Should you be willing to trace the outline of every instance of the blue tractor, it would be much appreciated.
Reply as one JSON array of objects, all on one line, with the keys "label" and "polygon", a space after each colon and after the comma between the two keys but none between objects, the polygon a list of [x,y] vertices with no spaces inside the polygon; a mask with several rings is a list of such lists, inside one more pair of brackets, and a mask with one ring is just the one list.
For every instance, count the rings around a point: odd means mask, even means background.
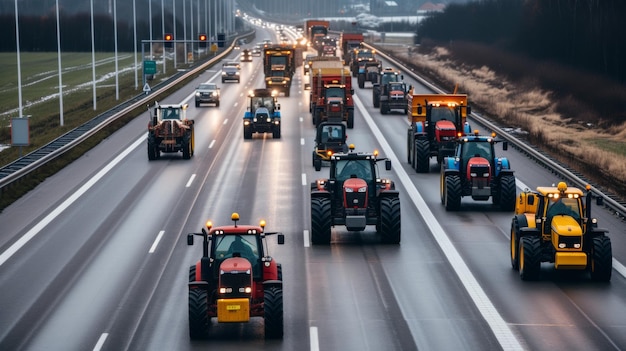
[{"label": "blue tractor", "polygon": [[[458,139],[454,155],[444,158],[441,169],[440,186],[441,203],[445,206],[447,211],[456,211],[460,209],[462,196],[471,196],[474,201],[487,201],[490,197],[494,205],[505,211],[514,211],[516,201],[516,180],[507,157],[496,157],[495,145],[498,141],[493,133],[491,136],[480,136],[476,130],[473,135],[469,135]],[[503,150],[508,150],[508,143],[503,141]]]},{"label": "blue tractor", "polygon": [[280,104],[277,103],[277,92],[269,89],[255,89],[249,93],[250,104],[244,115],[243,122],[243,129],[244,139],[251,139],[254,133],[272,133],[273,139],[279,139],[281,136],[281,125]]}]

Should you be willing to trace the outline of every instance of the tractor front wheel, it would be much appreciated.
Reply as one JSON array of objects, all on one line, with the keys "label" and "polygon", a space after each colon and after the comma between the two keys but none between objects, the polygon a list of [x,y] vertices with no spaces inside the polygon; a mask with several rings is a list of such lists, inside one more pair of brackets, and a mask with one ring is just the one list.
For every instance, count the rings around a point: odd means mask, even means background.
[{"label": "tractor front wheel", "polygon": [[429,150],[430,148],[428,140],[419,140],[419,139],[415,141],[414,157],[415,159],[415,170],[419,173],[428,173],[430,169],[429,156]]},{"label": "tractor front wheel", "polygon": [[461,181],[458,175],[449,175],[445,177],[445,207],[447,211],[457,211],[460,209],[461,199]]},{"label": "tractor front wheel", "polygon": [[525,281],[538,279],[541,265],[541,238],[534,236],[526,236],[519,239],[519,248],[518,253],[520,278]]},{"label": "tractor front wheel", "polygon": [[330,199],[317,197],[315,198],[311,198],[311,240],[313,244],[322,244],[327,245],[330,243],[331,235],[331,203]]},{"label": "tractor front wheel", "polygon": [[593,237],[592,258],[590,264],[590,270],[591,278],[596,281],[607,282],[611,280],[612,266],[612,250],[610,238],[604,235]]},{"label": "tractor front wheel", "polygon": [[347,128],[349,129],[353,129],[354,125],[354,110],[350,109],[348,112],[347,123]]},{"label": "tractor front wheel", "polygon": [[400,199],[397,197],[383,197],[380,201],[380,210],[379,214],[380,222],[380,232],[383,242],[390,244],[399,244],[401,239],[401,222]]},{"label": "tractor front wheel", "polygon": [[264,309],[265,337],[267,338],[278,339],[283,338],[284,331],[283,304],[283,293],[282,288],[275,286],[265,288],[264,293]]},{"label": "tractor front wheel", "polygon": [[497,195],[499,199],[498,204],[503,211],[514,211],[516,202],[516,190],[515,177],[512,175],[503,175],[500,180],[499,191]]},{"label": "tractor front wheel", "polygon": [[188,311],[189,321],[189,335],[191,339],[203,339],[207,338],[209,334],[210,320],[208,313],[208,294],[206,290],[202,289],[189,289]]}]

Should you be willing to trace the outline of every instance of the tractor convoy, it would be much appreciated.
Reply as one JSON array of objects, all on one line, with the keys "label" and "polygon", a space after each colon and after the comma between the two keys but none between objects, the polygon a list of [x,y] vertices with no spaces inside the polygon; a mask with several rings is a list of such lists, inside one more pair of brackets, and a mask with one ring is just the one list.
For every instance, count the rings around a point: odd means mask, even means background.
[{"label": "tractor convoy", "polygon": [[205,339],[209,337],[213,317],[220,323],[248,323],[252,317],[261,317],[264,321],[265,338],[282,338],[284,332],[282,266],[268,254],[267,235],[278,235],[278,244],[284,244],[284,234],[275,232],[265,232],[265,221],[261,220],[259,226],[238,224],[240,214],[234,213],[230,216],[233,224],[229,225],[213,227],[212,222],[208,221],[200,233],[191,233],[187,235],[187,245],[194,245],[194,236],[202,236],[202,257],[189,268],[188,299],[188,313],[189,335],[191,339]]},{"label": "tractor convoy", "polygon": [[[391,159],[378,156],[378,152],[356,152],[353,144],[347,145],[347,130],[354,128],[354,108],[352,78],[356,76],[360,89],[368,81],[372,82],[372,103],[384,115],[396,109],[407,116],[410,125],[407,131],[407,162],[419,173],[430,172],[430,158],[435,157],[440,171],[440,201],[447,211],[460,211],[463,196],[478,202],[490,201],[493,206],[503,211],[514,211],[510,234],[510,263],[524,281],[540,278],[542,263],[552,263],[555,270],[575,270],[588,272],[593,280],[606,282],[612,278],[612,249],[607,230],[598,228],[597,220],[591,217],[592,194],[588,185],[585,191],[560,183],[556,186],[538,187],[535,192],[527,189],[517,196],[515,176],[508,159],[497,155],[497,144],[506,152],[509,142],[471,130],[466,118],[471,112],[466,94],[419,94],[406,84],[401,73],[391,68],[382,69],[375,51],[363,48],[363,33],[343,33],[338,41],[341,57],[335,55],[336,42],[328,38],[328,21],[310,20],[303,26],[309,46],[318,51],[318,56],[308,55],[302,63],[303,56],[294,46],[265,44],[262,54],[266,88],[250,90],[247,109],[243,117],[243,137],[250,140],[254,133],[271,133],[274,139],[281,139],[281,114],[277,96],[280,91],[288,98],[296,67],[301,64],[309,79],[305,87],[310,89],[310,114],[316,130],[311,160],[315,171],[321,171],[323,165],[328,167],[328,176],[310,184],[310,240],[313,245],[330,245],[332,229],[339,226],[352,233],[363,232],[371,225],[383,244],[399,244],[401,240],[401,218],[400,195],[393,180],[381,177],[377,164],[383,161],[385,171],[391,171]],[[233,212],[230,225],[214,226],[209,220],[200,232],[187,234],[187,245],[193,245],[196,235],[202,238],[202,256],[189,270],[188,297],[189,335],[191,339],[209,339],[213,323],[248,323],[255,316],[263,319],[265,337],[283,339],[284,329],[282,266],[268,254],[267,236],[276,235],[280,245],[284,243],[283,233],[265,231],[265,220],[256,225],[238,225],[239,215]],[[161,105],[156,102],[150,111],[147,140],[148,160],[155,160],[163,153],[182,152],[183,158],[188,160],[194,153],[194,120],[186,119],[187,105]],[[196,107],[216,96],[219,107],[219,91],[202,99],[199,87],[196,96]]]}]

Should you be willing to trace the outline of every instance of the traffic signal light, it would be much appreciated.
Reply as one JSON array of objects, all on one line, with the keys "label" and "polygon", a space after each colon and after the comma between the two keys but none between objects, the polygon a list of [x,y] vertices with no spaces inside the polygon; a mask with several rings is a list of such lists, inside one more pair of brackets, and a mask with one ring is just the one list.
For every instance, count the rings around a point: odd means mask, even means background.
[{"label": "traffic signal light", "polygon": [[201,41],[206,42],[207,40],[207,35],[205,34],[199,34],[199,41]]},{"label": "traffic signal light", "polygon": [[164,36],[164,40],[167,41],[172,41],[173,39],[173,35],[170,33],[165,33]]},{"label": "traffic signal light", "polygon": [[199,42],[198,47],[201,47],[206,48],[207,46],[207,35],[203,33],[200,33],[198,37]]}]

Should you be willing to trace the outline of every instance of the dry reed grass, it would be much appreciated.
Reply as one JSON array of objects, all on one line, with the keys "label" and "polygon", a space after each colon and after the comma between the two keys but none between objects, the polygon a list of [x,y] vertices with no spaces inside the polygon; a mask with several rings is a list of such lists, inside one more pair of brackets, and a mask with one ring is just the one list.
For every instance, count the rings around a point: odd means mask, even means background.
[{"label": "dry reed grass", "polygon": [[[420,73],[424,72],[440,84],[450,87],[450,92],[457,83],[458,91],[468,94],[473,108],[506,127],[520,128],[528,132],[528,141],[545,149],[561,161],[576,169],[607,189],[617,194],[622,198],[626,197],[626,123],[594,123],[588,121],[602,121],[601,112],[595,111],[570,96],[561,93],[557,99],[553,92],[540,89],[536,79],[530,76],[514,82],[499,74],[487,66],[473,66],[458,62],[447,48],[435,47],[427,54],[421,54],[415,50],[411,51],[410,59],[406,48],[398,49],[390,48],[395,56],[413,65]],[[563,106],[567,106],[574,112],[570,115]]]}]

